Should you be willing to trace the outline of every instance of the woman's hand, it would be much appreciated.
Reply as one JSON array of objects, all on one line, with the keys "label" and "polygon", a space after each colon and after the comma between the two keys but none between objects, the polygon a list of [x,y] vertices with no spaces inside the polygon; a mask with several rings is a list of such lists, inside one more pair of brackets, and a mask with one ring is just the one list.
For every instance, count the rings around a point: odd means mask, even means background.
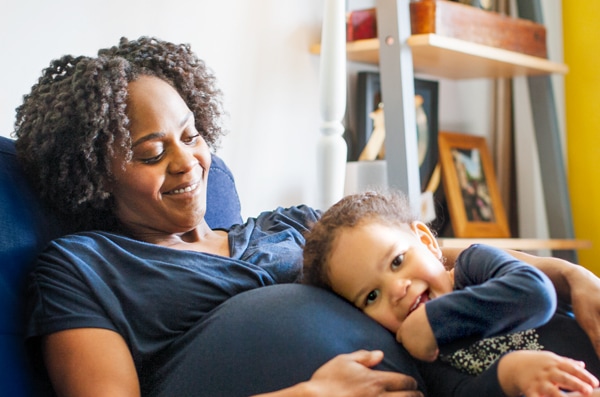
[{"label": "woman's hand", "polygon": [[599,381],[585,369],[584,363],[560,356],[548,351],[532,351],[525,350],[510,352],[501,358],[498,367],[498,379],[503,390],[508,396],[545,397],[565,397],[561,389],[582,393],[581,394],[586,396],[591,394],[594,387],[598,387]]},{"label": "woman's hand", "polygon": [[425,310],[425,305],[421,305],[406,318],[401,325],[396,335],[397,341],[401,343],[411,356],[423,361],[430,362],[434,361],[439,356],[439,349]]},{"label": "woman's hand", "polygon": [[422,393],[416,390],[417,384],[414,378],[400,373],[385,371],[381,371],[370,369],[383,360],[383,353],[379,351],[361,351],[337,356],[319,368],[308,381],[281,391],[260,395],[261,397],[308,396],[333,397],[374,397],[378,396],[415,397],[423,397]]},{"label": "woman's hand", "polygon": [[[379,351],[360,351],[337,356],[317,370],[312,377],[310,382],[321,391],[320,396],[358,396],[362,397],[391,395],[398,396],[422,396],[416,391],[417,385],[416,381],[411,377],[403,374],[386,371],[380,371],[369,369],[383,360],[383,353]],[[392,393],[394,392],[406,392],[404,393]]]}]

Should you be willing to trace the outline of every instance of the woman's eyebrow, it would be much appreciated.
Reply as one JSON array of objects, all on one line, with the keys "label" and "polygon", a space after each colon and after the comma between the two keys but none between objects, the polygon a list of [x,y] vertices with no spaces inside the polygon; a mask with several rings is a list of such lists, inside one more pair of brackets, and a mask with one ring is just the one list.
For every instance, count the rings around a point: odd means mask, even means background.
[{"label": "woman's eyebrow", "polygon": [[139,139],[132,144],[132,148],[134,148],[139,145],[145,142],[152,140],[161,138],[167,135],[163,132],[155,132],[144,136]]},{"label": "woman's eyebrow", "polygon": [[[145,142],[156,139],[160,139],[166,135],[166,133],[162,132],[155,132],[144,136],[139,139],[132,144],[132,148],[133,148]],[[179,124],[179,127],[184,127],[193,116],[193,112],[190,111],[182,118]]]},{"label": "woman's eyebrow", "polygon": [[192,118],[194,116],[193,112],[190,111],[183,117],[180,123],[180,127],[182,127],[186,125],[190,118]]}]

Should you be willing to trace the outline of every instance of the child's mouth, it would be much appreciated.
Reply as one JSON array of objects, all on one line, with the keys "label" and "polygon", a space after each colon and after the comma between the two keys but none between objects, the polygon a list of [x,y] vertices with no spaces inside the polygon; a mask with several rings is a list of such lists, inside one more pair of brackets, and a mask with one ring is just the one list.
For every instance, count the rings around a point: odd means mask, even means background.
[{"label": "child's mouth", "polygon": [[412,313],[413,311],[417,309],[420,304],[424,304],[425,303],[429,300],[429,296],[428,291],[424,291],[420,296],[418,296],[414,303],[410,308],[408,314],[408,315]]}]

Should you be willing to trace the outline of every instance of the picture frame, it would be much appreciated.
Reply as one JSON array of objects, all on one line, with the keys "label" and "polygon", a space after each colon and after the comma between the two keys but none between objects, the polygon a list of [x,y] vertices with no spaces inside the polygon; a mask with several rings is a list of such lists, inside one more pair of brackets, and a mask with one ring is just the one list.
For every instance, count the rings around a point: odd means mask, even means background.
[{"label": "picture frame", "polygon": [[[438,162],[438,123],[439,83],[436,81],[420,79],[414,79],[415,93],[416,114],[419,151],[420,179],[422,190],[426,187]],[[354,142],[349,143],[350,149],[349,154],[350,160],[357,160],[361,152],[365,147],[373,131],[374,124],[370,114],[378,108],[382,100],[380,76],[379,72],[362,71],[357,73],[357,95],[355,117],[356,132]]]},{"label": "picture frame", "polygon": [[454,236],[460,238],[510,238],[510,231],[505,212],[498,189],[493,165],[486,141],[484,137],[460,133],[441,131],[439,135],[438,141],[444,191],[448,207],[450,220]]}]

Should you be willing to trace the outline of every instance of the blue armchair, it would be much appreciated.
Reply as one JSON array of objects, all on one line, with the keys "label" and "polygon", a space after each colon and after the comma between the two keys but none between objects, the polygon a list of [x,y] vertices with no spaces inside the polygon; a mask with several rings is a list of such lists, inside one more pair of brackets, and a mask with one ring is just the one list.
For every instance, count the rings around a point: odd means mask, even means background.
[{"label": "blue armchair", "polygon": [[[24,314],[22,294],[26,276],[33,263],[36,256],[49,240],[68,232],[68,227],[52,214],[45,211],[34,193],[30,188],[17,162],[13,140],[0,136],[0,394],[4,396],[17,397],[39,397],[52,395],[51,388],[41,380],[35,377],[26,355],[23,336]],[[241,223],[240,204],[232,174],[223,161],[218,156],[213,156],[208,185],[207,203],[209,210],[205,217],[210,227],[228,229],[232,224]]]}]

